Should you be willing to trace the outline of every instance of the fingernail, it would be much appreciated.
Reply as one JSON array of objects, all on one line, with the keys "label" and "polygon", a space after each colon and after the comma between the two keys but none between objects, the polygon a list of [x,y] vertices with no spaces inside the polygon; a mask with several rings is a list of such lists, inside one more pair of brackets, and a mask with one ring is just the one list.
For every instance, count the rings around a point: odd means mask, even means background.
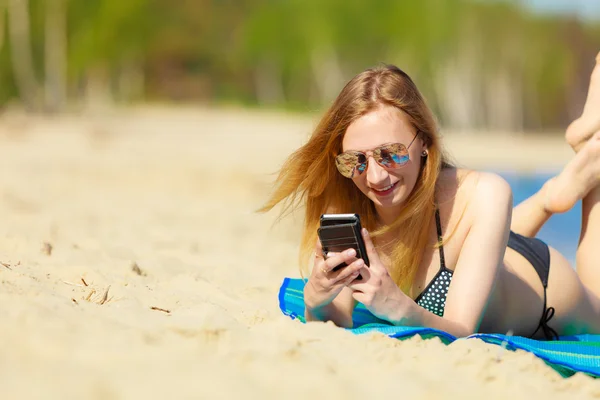
[{"label": "fingernail", "polygon": [[347,249],[346,255],[350,256],[354,256],[356,255],[356,251],[353,249],[349,249],[348,251]]},{"label": "fingernail", "polygon": [[366,228],[362,228],[363,234],[368,235],[368,232]]},{"label": "fingernail", "polygon": [[361,266],[364,264],[364,260],[360,259],[358,261],[357,259],[356,265]]}]

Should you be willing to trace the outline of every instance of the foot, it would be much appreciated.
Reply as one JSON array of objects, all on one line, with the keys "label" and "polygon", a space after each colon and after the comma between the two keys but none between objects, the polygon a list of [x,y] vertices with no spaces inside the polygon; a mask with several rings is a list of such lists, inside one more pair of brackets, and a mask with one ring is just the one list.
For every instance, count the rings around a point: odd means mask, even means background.
[{"label": "foot", "polygon": [[569,211],[575,204],[589,193],[594,188],[600,184],[600,132],[596,132],[581,148],[578,154],[570,161],[559,175],[546,183],[545,188],[545,210],[550,213],[563,213]]},{"label": "foot", "polygon": [[586,101],[582,115],[570,124],[566,132],[566,140],[576,152],[579,152],[584,145],[592,136],[596,132],[600,130],[600,53],[597,54],[596,60],[596,64],[592,72]]}]

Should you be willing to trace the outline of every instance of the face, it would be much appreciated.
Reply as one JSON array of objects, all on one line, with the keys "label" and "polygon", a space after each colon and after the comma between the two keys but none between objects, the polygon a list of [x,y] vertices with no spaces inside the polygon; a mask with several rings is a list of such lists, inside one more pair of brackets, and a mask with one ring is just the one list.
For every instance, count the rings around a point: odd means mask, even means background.
[{"label": "face", "polygon": [[[422,151],[426,149],[420,135],[415,139],[417,131],[410,123],[405,113],[393,107],[385,106],[363,116],[352,123],[347,129],[342,142],[343,151],[361,151],[367,154],[367,162],[366,169],[360,174],[356,174],[352,179],[354,183],[374,204],[380,214],[389,214],[399,210],[415,186],[421,166]],[[408,147],[408,162],[397,168],[385,168],[377,162],[371,150],[390,143],[400,143]]]}]

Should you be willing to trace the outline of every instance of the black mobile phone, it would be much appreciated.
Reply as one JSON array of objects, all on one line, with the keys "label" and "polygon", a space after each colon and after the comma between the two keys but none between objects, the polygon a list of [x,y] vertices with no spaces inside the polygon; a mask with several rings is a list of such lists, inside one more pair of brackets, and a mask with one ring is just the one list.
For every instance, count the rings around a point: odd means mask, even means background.
[{"label": "black mobile phone", "polygon": [[[318,230],[318,234],[322,247],[324,253],[329,252],[334,252],[339,253],[350,248],[354,248],[357,254],[355,258],[362,258],[366,266],[370,265],[361,231],[362,228],[359,215],[357,214],[322,214],[320,220],[320,226]],[[346,262],[332,269],[335,270],[347,266]]]}]

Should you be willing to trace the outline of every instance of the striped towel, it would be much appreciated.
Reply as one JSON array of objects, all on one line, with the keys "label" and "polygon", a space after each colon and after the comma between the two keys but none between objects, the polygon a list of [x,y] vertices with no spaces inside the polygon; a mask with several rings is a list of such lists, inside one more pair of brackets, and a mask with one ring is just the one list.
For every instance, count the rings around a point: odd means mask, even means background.
[{"label": "striped towel", "polygon": [[[386,321],[379,319],[369,312],[360,302],[355,309],[353,315],[354,327],[348,330],[356,334],[363,334],[373,332],[379,332],[393,338],[403,339],[418,335],[425,339],[436,337],[446,344],[452,343],[456,340],[466,340],[479,339],[491,344],[504,345],[510,350],[520,349],[531,352],[543,360],[563,376],[570,376],[577,372],[582,372],[595,377],[600,377],[600,335],[585,335],[563,336],[557,341],[535,340],[518,336],[509,336],[502,334],[474,334],[465,338],[457,338],[450,334],[433,328],[395,326]],[[285,278],[279,292],[279,305],[282,312],[289,317],[305,322],[303,293],[305,281],[297,278]]]}]

